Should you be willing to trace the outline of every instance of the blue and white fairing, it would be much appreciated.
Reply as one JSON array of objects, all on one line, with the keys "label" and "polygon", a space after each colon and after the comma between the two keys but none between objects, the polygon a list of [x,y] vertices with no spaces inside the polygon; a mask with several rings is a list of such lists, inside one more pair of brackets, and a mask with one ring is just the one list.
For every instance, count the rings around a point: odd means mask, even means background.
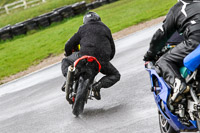
[{"label": "blue and white fairing", "polygon": [[[192,130],[197,129],[196,121],[190,121],[192,125],[193,126],[188,127],[182,124],[179,120],[178,116],[172,114],[167,105],[168,98],[170,94],[171,90],[171,89],[166,83],[163,78],[158,75],[154,68],[150,67],[146,67],[146,70],[149,72],[150,76],[151,84],[153,91],[155,101],[160,112],[175,130],[177,131]],[[158,82],[158,87],[154,82],[156,79]],[[163,107],[160,106],[164,106],[164,110]]]}]

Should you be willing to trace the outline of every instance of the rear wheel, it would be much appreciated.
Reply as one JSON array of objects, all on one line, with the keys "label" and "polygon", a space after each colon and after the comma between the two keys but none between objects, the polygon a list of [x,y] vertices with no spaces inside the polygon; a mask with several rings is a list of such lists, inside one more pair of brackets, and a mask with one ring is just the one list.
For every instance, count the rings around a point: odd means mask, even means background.
[{"label": "rear wheel", "polygon": [[73,107],[73,111],[72,112],[75,116],[79,116],[79,113],[80,115],[83,111],[85,103],[87,99],[87,90],[88,92],[89,79],[85,80],[81,77],[80,77],[78,85],[78,87],[75,100]]},{"label": "rear wheel", "polygon": [[159,124],[161,132],[162,133],[181,133],[179,132],[174,130],[174,129],[168,122],[163,115],[159,112],[158,114],[159,116]]}]

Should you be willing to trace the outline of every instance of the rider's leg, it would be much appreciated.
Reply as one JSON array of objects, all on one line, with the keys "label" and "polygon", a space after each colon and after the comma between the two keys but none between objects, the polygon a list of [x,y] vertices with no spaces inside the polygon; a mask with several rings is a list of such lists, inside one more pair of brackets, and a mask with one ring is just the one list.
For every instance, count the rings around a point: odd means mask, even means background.
[{"label": "rider's leg", "polygon": [[188,41],[187,42],[183,42],[179,44],[174,48],[169,51],[165,54],[157,61],[156,65],[158,65],[161,70],[163,78],[164,78],[166,82],[170,84],[172,87],[174,92],[172,96],[172,101],[175,101],[178,96],[178,95],[182,94],[186,87],[185,79],[181,77],[179,70],[180,67],[183,66],[183,59],[197,47],[197,44],[193,43],[195,42]]},{"label": "rider's leg", "polygon": [[101,69],[101,73],[105,75],[105,76],[101,78],[98,82],[93,85],[93,89],[94,89],[96,93],[95,96],[96,99],[99,100],[101,99],[100,93],[100,89],[102,88],[106,88],[110,87],[116,83],[116,82],[120,80],[120,76],[121,76],[118,70],[109,62],[102,62],[101,64],[102,68]]},{"label": "rider's leg", "polygon": [[[68,67],[74,63],[77,59],[81,57],[79,53],[80,52],[74,52],[73,54],[67,57],[66,57],[62,60],[61,67],[62,73],[64,77],[67,77]],[[66,82],[64,82],[63,87],[62,85],[61,89],[63,92],[65,90],[65,86]]]},{"label": "rider's leg", "polygon": [[105,75],[105,76],[100,79],[99,82],[101,82],[102,86],[102,88],[106,88],[110,87],[120,80],[121,75],[120,74],[118,70],[109,62],[105,63],[102,63],[102,66],[101,73]]},{"label": "rider's leg", "polygon": [[67,59],[69,58],[64,58],[61,63],[61,68],[63,76],[66,77],[67,75],[68,67],[73,63]]},{"label": "rider's leg", "polygon": [[70,55],[71,56],[66,57],[62,60],[61,67],[62,73],[65,78],[67,76],[68,68],[68,67],[74,63],[77,59],[81,57],[79,53],[80,52],[75,52]]}]

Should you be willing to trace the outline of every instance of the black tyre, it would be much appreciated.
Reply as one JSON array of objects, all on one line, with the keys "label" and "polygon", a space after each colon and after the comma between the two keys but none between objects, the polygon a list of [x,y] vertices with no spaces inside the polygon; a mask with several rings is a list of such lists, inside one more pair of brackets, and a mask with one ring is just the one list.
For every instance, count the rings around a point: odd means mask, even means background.
[{"label": "black tyre", "polygon": [[75,101],[73,106],[73,110],[72,112],[75,116],[79,116],[79,114],[81,114],[83,112],[85,103],[87,99],[87,92],[89,83],[89,79],[85,80],[81,77],[80,77],[77,91]]},{"label": "black tyre", "polygon": [[159,112],[158,111],[159,120],[159,124],[161,133],[181,133],[179,131],[175,131],[173,128],[168,122],[165,118],[166,117],[162,116],[163,115]]}]

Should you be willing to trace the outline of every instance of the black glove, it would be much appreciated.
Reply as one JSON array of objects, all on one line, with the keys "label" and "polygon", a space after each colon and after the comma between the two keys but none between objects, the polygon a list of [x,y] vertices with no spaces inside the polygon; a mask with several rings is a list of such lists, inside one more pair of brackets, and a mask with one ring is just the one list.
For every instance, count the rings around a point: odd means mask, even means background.
[{"label": "black glove", "polygon": [[156,56],[156,54],[152,53],[154,52],[149,51],[148,50],[144,56],[143,61],[154,61]]}]

